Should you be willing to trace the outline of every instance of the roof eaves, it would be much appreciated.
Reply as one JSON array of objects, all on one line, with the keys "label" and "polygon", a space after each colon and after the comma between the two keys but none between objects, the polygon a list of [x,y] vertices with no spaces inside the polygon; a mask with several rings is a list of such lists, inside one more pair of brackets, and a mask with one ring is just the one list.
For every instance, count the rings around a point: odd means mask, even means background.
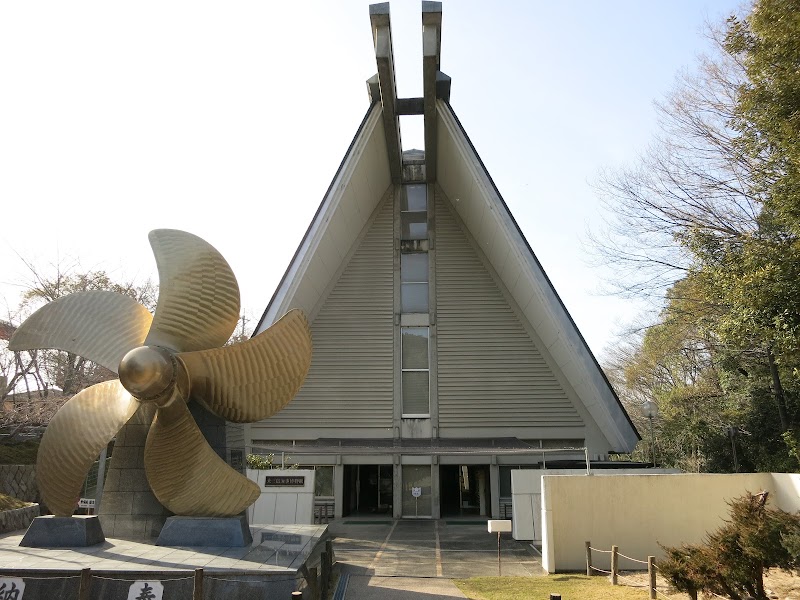
[{"label": "roof eaves", "polygon": [[343,169],[366,125],[373,110],[380,110],[380,103],[374,100],[365,114],[324,195],[312,219],[269,302],[254,330],[253,336],[260,332],[269,312],[276,300],[289,283],[288,277],[310,235],[321,215],[335,183],[339,177]]},{"label": "roof eaves", "polygon": [[572,326],[586,352],[597,369],[638,440],[642,439],[639,433],[606,375],[555,288],[506,203],[463,126],[449,102],[442,101],[442,105],[446,107],[470,148],[503,208],[516,229],[517,234],[542,274],[558,304]]}]

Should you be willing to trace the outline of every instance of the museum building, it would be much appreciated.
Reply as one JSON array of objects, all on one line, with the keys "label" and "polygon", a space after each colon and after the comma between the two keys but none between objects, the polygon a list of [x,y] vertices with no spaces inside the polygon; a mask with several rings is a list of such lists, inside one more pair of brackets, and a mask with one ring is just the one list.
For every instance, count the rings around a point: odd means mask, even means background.
[{"label": "museum building", "polygon": [[[244,443],[248,453],[277,455],[277,460],[316,468],[318,505],[332,508],[336,517],[381,514],[398,518],[437,518],[458,515],[510,517],[512,468],[608,467],[610,454],[631,452],[639,435],[519,228],[450,105],[450,78],[439,70],[442,8],[440,2],[422,2],[424,97],[396,98],[389,3],[369,6],[378,71],[368,82],[369,108],[325,196],[253,335],[262,332],[293,307],[307,312],[315,350],[308,376],[298,395],[285,409],[267,420],[243,426]],[[399,116],[424,115],[425,150],[401,151]]]}]

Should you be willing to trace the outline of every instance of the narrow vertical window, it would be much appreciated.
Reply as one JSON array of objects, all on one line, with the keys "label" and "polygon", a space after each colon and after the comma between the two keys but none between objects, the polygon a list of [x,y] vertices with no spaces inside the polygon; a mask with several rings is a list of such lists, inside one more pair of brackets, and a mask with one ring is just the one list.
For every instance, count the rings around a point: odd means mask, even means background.
[{"label": "narrow vertical window", "polygon": [[401,385],[402,391],[403,417],[428,417],[430,412],[429,348],[429,327],[401,327],[401,356],[402,378]]},{"label": "narrow vertical window", "polygon": [[428,238],[427,214],[427,186],[424,184],[403,185],[403,192],[401,202],[401,240],[424,240]]},{"label": "narrow vertical window", "polygon": [[429,309],[428,294],[428,253],[401,253],[401,313],[427,313]]}]

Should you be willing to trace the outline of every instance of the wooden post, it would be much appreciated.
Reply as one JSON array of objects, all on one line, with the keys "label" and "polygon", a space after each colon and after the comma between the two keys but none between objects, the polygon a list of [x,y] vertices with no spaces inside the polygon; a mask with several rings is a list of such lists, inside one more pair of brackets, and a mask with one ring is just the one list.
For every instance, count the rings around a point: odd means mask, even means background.
[{"label": "wooden post", "polygon": [[79,587],[78,598],[80,600],[89,600],[90,596],[91,577],[92,577],[90,568],[83,568],[81,572]]},{"label": "wooden post", "polygon": [[310,600],[321,600],[321,597],[319,587],[319,581],[317,577],[317,567],[307,569],[309,574],[307,579],[310,592]]},{"label": "wooden post", "polygon": [[618,546],[612,544],[611,557],[611,579],[612,585],[618,585]]},{"label": "wooden post", "polygon": [[648,556],[647,563],[648,561],[648,566],[649,584],[650,592],[649,599],[654,600],[657,598],[656,589],[656,579],[655,556]]},{"label": "wooden post", "polygon": [[194,577],[193,594],[192,596],[193,600],[203,600],[203,570],[204,569],[200,568],[195,569]]},{"label": "wooden post", "polygon": [[591,577],[592,573],[592,557],[591,544],[590,540],[585,542],[586,560],[586,575]]}]

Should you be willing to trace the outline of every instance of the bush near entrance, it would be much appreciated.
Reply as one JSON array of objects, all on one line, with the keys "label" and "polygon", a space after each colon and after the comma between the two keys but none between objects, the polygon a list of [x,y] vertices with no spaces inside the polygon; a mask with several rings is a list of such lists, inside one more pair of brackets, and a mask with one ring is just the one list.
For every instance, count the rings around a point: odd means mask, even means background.
[{"label": "bush near entrance", "polygon": [[788,571],[800,568],[800,515],[766,507],[769,493],[763,492],[756,495],[749,493],[730,502],[730,517],[720,529],[706,535],[704,544],[687,544],[677,547],[663,547],[668,557],[658,565],[661,573],[669,579],[674,587],[696,599],[699,592],[707,592],[736,600],[752,597],[758,600],[768,599],[764,586],[764,573],[766,569],[775,567]]}]

